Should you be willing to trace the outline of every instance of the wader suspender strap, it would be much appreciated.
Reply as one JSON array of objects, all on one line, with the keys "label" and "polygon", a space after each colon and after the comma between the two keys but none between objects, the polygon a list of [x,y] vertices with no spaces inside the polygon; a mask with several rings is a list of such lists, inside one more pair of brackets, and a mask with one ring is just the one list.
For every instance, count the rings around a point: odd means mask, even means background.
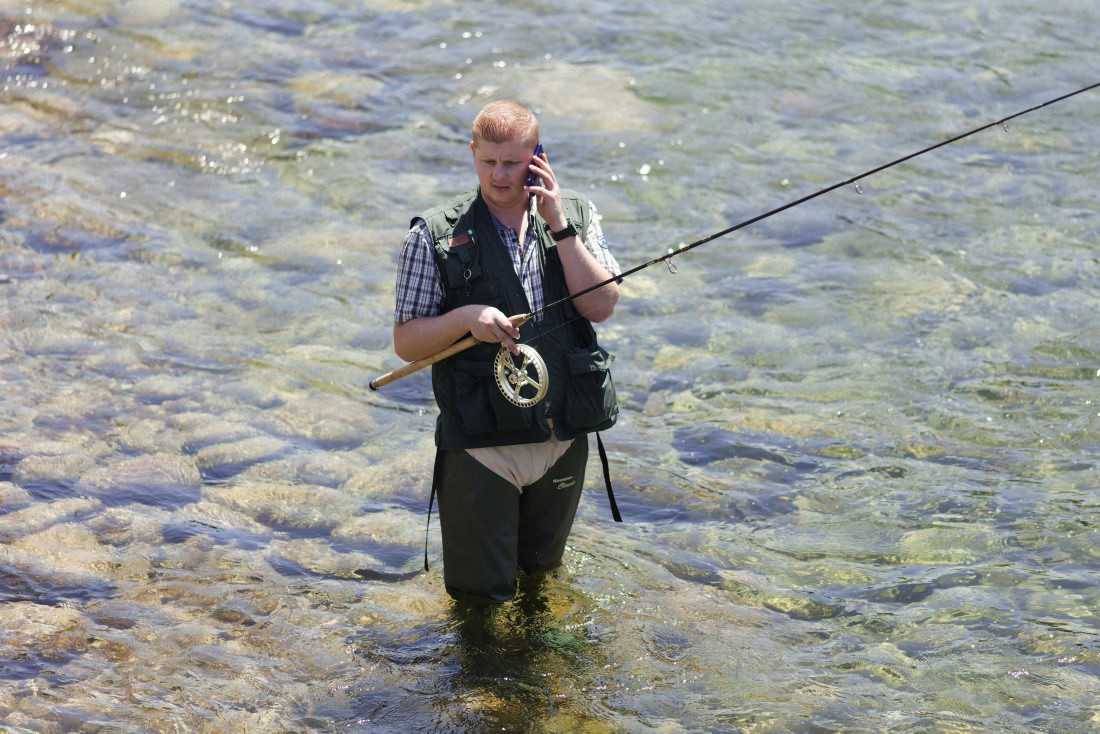
[{"label": "wader suspender strap", "polygon": [[428,554],[428,543],[431,513],[441,476],[442,460],[443,452],[437,449],[434,465],[427,517],[425,535],[424,560],[424,570],[429,571]]},{"label": "wader suspender strap", "polygon": [[611,484],[609,466],[605,448],[599,433],[600,432],[596,432],[598,450],[602,466],[610,506],[614,521],[619,522],[623,521],[614,496]]}]

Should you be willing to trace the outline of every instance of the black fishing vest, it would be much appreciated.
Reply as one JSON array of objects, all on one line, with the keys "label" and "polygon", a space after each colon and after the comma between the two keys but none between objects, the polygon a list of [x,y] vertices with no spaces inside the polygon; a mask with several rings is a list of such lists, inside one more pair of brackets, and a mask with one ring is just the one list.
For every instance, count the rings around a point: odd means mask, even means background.
[{"label": "black fishing vest", "polygon": [[[492,365],[501,345],[483,342],[432,366],[432,381],[439,412],[435,442],[441,450],[543,442],[553,433],[562,440],[611,427],[617,419],[618,408],[610,372],[613,357],[597,344],[595,331],[588,320],[580,316],[570,300],[560,306],[543,313],[541,321],[530,320],[521,327],[520,342],[536,349],[547,365],[549,386],[547,397],[532,407],[520,408],[506,399],[495,384]],[[494,306],[508,316],[529,313],[532,309],[480,192],[474,189],[412,220],[426,222],[434,244],[434,253],[445,291],[443,313],[472,303]],[[552,303],[569,296],[558,252],[546,223],[536,216],[536,256],[541,260],[545,303]],[[589,223],[589,204],[582,195],[564,189],[561,197],[566,214],[583,236]]]}]

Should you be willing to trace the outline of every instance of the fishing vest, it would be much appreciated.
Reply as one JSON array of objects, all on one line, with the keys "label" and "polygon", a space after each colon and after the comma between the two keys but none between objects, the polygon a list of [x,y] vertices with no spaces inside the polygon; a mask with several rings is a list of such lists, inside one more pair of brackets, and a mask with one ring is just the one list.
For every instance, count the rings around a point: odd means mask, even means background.
[{"label": "fishing vest", "polygon": [[[496,386],[492,366],[501,344],[480,343],[432,366],[433,389],[440,412],[436,428],[436,446],[442,450],[543,442],[553,434],[562,440],[611,427],[617,419],[618,407],[609,367],[614,358],[598,345],[593,325],[579,314],[570,300],[561,305],[543,313],[540,321],[532,319],[521,327],[520,342],[537,349],[547,366],[549,388],[547,396],[535,406],[522,408],[508,401]],[[426,222],[445,293],[442,313],[470,304],[492,305],[508,316],[529,313],[532,309],[480,191],[474,189],[412,219]],[[569,297],[558,250],[546,223],[539,217],[534,218],[536,256],[542,265],[545,304]],[[564,212],[580,233],[586,233],[590,217],[588,201],[576,192],[562,190]]]}]

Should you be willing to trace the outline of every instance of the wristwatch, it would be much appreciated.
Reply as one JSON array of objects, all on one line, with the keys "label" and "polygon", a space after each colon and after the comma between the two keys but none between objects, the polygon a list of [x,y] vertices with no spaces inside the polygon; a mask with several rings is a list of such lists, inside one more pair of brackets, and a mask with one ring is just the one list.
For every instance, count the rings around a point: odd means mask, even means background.
[{"label": "wristwatch", "polygon": [[560,241],[569,237],[576,236],[577,232],[571,220],[567,219],[567,223],[566,227],[558,231],[551,231],[550,234],[551,238],[555,241]]}]

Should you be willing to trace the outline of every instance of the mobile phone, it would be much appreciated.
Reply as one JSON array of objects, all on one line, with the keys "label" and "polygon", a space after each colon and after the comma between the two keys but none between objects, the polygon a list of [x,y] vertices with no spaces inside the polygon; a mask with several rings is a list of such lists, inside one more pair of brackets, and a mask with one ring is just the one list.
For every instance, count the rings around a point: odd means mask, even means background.
[{"label": "mobile phone", "polygon": [[[526,181],[526,186],[535,186],[539,179],[535,173],[529,171]],[[542,156],[543,151],[543,146],[539,142],[535,147],[533,154],[534,157]]]}]

